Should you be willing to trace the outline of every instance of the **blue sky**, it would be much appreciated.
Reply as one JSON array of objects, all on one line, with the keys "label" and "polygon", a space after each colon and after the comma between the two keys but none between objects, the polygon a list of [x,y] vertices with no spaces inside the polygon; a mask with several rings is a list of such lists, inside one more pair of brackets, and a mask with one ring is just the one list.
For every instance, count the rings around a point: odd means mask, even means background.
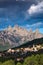
[{"label": "blue sky", "polygon": [[27,29],[33,28],[31,29],[34,30],[37,28],[39,29],[42,34],[43,32],[43,0],[0,0],[0,30],[5,28],[9,26],[10,24],[13,28],[14,25],[18,24],[18,25],[23,27]]}]

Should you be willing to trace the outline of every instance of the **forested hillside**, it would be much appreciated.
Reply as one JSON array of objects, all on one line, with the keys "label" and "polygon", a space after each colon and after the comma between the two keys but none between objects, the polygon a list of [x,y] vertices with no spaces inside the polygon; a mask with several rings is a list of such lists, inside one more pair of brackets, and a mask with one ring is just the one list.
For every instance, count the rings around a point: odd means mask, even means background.
[{"label": "forested hillside", "polygon": [[0,65],[43,65],[43,54],[35,54],[37,55],[28,56],[28,57],[23,60],[25,61],[20,62],[16,62],[15,60],[10,58],[8,59],[0,58]]}]

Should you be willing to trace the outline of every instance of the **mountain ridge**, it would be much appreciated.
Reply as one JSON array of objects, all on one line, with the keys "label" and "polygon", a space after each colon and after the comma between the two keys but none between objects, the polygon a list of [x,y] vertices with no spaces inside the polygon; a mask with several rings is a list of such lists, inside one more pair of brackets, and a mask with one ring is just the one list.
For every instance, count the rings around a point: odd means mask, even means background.
[{"label": "mountain ridge", "polygon": [[[38,29],[34,32],[33,33],[32,29],[29,31],[27,31],[27,30],[23,28],[18,26],[19,25],[15,25],[14,27],[9,26],[9,27],[2,31],[0,31],[0,44],[1,50],[3,46],[5,49],[13,47],[16,47],[24,44],[25,42],[34,40],[35,39],[39,38],[43,38],[43,34],[40,33]],[[1,48],[1,46],[2,46],[2,47]]]}]

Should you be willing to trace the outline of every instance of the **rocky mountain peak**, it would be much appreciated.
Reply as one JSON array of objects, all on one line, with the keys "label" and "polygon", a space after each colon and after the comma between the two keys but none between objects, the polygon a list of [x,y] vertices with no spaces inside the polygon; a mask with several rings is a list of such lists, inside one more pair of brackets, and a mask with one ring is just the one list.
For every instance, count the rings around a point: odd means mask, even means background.
[{"label": "rocky mountain peak", "polygon": [[40,33],[38,28],[37,30],[36,28],[35,33]]},{"label": "rocky mountain peak", "polygon": [[[22,27],[19,27],[18,25],[15,25],[14,27],[9,26],[8,28],[6,28],[6,30],[0,32],[0,44],[2,44],[3,45],[4,44],[4,45],[8,45],[9,47],[11,46],[11,47],[15,47],[24,44],[25,42],[34,40],[34,39],[41,38],[43,37],[43,34],[41,34],[37,28],[35,32],[32,31],[32,29],[29,30],[28,32],[27,30],[22,28]],[[2,40],[4,41],[2,42]],[[9,46],[9,45],[11,45]],[[4,42],[4,43],[3,43]],[[6,47],[7,47],[7,46]]]},{"label": "rocky mountain peak", "polygon": [[13,28],[13,30],[19,30],[21,28],[17,25],[16,24]]},{"label": "rocky mountain peak", "polygon": [[10,24],[6,30],[11,32],[12,30],[12,26],[11,28]]},{"label": "rocky mountain peak", "polygon": [[31,33],[32,35],[33,32],[31,28],[30,27],[29,33]]}]

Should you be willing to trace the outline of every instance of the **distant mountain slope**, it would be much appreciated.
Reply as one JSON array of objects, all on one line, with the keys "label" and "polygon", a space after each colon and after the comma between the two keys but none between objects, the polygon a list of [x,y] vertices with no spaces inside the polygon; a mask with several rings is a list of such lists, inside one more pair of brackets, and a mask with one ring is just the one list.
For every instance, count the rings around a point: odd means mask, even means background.
[{"label": "distant mountain slope", "polygon": [[12,28],[11,26],[10,26],[4,30],[2,31],[0,31],[0,50],[5,50],[10,48],[17,47],[24,44],[25,42],[34,40],[35,39],[39,38],[43,38],[43,34],[40,33],[38,29],[34,32],[32,30],[28,31],[27,30],[22,28],[17,25],[16,26]]},{"label": "distant mountain slope", "polygon": [[22,47],[26,47],[35,45],[39,44],[43,45],[43,38],[37,38],[39,39],[35,39],[31,41],[28,41],[24,44],[20,46],[18,46],[19,48]]}]

